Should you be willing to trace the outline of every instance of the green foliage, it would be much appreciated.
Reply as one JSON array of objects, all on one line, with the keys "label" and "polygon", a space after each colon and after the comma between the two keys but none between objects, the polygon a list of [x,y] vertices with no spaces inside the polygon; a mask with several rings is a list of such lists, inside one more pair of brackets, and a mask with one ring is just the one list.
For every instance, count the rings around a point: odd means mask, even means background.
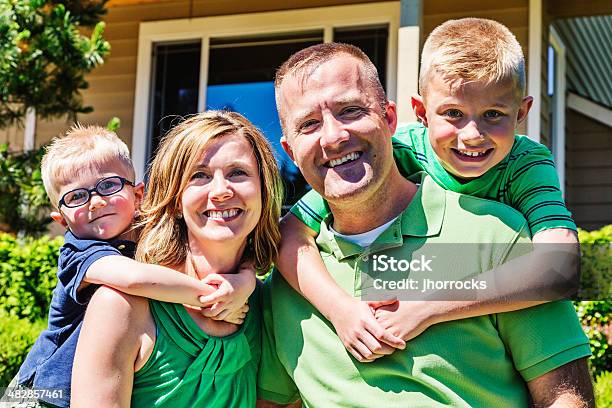
[{"label": "green foliage", "polygon": [[590,367],[594,377],[605,372],[612,371],[612,348],[611,341],[612,305],[611,301],[612,287],[612,224],[591,232],[579,230],[579,239],[581,243],[581,283],[578,298],[587,300],[575,302],[577,312],[589,341],[593,355],[590,360]]},{"label": "green foliage", "polygon": [[[83,76],[101,63],[110,50],[110,44],[102,38],[104,23],[100,21],[107,0],[67,1],[32,0],[28,1],[14,0],[0,0],[0,84],[0,128],[22,121],[28,107],[34,107],[38,116],[42,118],[55,118],[70,114],[91,112],[92,108],[83,106],[80,90],[87,88],[88,84]],[[82,28],[93,26],[90,36],[84,36]]]},{"label": "green foliage", "polygon": [[57,260],[60,248],[64,240],[60,237],[52,239],[46,236],[36,239],[28,238],[20,240],[9,234],[0,233],[0,311],[8,315],[20,318],[26,318],[33,322],[37,320],[46,318],[48,312],[52,291],[57,282]]},{"label": "green foliage", "polygon": [[120,127],[121,123],[120,119],[117,117],[112,117],[108,122],[106,126],[107,129],[113,132],[117,132],[117,131]]},{"label": "green foliage", "polygon": [[612,348],[610,344],[610,329],[612,306],[611,302],[601,301],[583,301],[575,303],[576,309],[582,325],[589,340],[592,356],[589,361],[591,371],[594,377],[601,373],[608,371],[612,371]]},{"label": "green foliage", "polygon": [[7,144],[0,145],[0,222],[8,225],[11,231],[19,232],[25,235],[36,235],[45,231],[50,221],[49,214],[51,207],[44,189],[40,169],[40,161],[44,152],[42,148],[36,151],[21,153],[10,152]]},{"label": "green foliage", "polygon": [[595,392],[596,406],[601,408],[608,407],[612,407],[612,372],[605,372],[596,377],[595,388]]},{"label": "green foliage", "polygon": [[579,232],[579,239],[581,243],[581,283],[578,298],[585,300],[612,300],[612,224],[597,230],[589,232],[581,230]]},{"label": "green foliage", "polygon": [[4,387],[9,384],[12,379],[17,373],[20,366],[40,333],[46,326],[45,320],[38,320],[31,322],[25,319],[20,319],[14,316],[9,316],[0,312],[0,386]]}]

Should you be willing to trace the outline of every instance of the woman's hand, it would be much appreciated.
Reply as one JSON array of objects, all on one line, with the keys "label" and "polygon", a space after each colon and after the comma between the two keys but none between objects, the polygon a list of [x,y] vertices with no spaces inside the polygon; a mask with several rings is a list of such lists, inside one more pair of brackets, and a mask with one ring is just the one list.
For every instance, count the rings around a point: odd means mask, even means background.
[{"label": "woman's hand", "polygon": [[198,299],[205,305],[202,309],[202,315],[215,320],[223,320],[230,323],[239,324],[243,322],[248,310],[248,299],[255,288],[256,282],[255,271],[252,264],[246,263],[240,266],[238,274],[210,274],[201,281],[217,288],[217,290],[211,294],[206,296],[202,296]]}]

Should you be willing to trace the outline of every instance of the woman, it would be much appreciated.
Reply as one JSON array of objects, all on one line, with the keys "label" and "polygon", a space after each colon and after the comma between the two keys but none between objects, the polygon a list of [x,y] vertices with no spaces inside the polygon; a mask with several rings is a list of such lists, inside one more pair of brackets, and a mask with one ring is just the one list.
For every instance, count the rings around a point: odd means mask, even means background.
[{"label": "woman", "polygon": [[[148,190],[143,206],[143,231],[138,245],[137,260],[160,264],[201,279],[212,273],[231,273],[242,262],[251,260],[259,271],[267,272],[276,253],[280,236],[277,223],[280,214],[282,186],[272,150],[263,135],[243,117],[236,113],[209,111],[192,117],[174,128],[163,140],[151,167]],[[73,406],[92,406],[255,407],[257,369],[260,353],[260,320],[256,294],[251,296],[250,310],[242,326],[206,318],[198,311],[180,305],[134,297],[103,287],[92,298],[84,322],[74,363],[72,399]]]}]

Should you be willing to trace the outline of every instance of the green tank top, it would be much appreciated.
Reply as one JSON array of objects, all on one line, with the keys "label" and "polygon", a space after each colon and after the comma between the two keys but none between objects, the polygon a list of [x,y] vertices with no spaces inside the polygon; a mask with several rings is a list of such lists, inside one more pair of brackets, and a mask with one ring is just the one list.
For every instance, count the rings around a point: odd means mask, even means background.
[{"label": "green tank top", "polygon": [[254,407],[256,402],[256,385],[257,373],[261,352],[261,320],[257,289],[249,302],[250,310],[243,324],[236,333],[222,338],[210,336],[203,332],[190,316],[182,305],[153,300],[149,300],[150,309],[156,326],[156,338],[153,352],[143,367],[134,374],[134,379],[131,403],[131,407],[170,407],[174,408],[189,407]]}]

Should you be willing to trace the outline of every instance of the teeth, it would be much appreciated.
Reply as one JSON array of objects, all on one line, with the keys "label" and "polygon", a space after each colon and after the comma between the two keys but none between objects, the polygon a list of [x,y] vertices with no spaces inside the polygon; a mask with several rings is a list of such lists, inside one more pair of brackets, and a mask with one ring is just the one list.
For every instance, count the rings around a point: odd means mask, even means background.
[{"label": "teeth", "polygon": [[476,157],[483,156],[486,152],[487,151],[479,152],[469,151],[463,150],[459,150],[460,153],[464,155],[472,157]]},{"label": "teeth", "polygon": [[332,168],[342,164],[349,161],[353,161],[359,158],[359,154],[357,152],[353,152],[346,155],[338,159],[333,159],[329,161],[328,165]]},{"label": "teeth", "polygon": [[207,211],[207,216],[212,219],[225,219],[233,217],[237,215],[238,213],[238,209],[231,209],[229,210],[219,211],[213,210]]}]

